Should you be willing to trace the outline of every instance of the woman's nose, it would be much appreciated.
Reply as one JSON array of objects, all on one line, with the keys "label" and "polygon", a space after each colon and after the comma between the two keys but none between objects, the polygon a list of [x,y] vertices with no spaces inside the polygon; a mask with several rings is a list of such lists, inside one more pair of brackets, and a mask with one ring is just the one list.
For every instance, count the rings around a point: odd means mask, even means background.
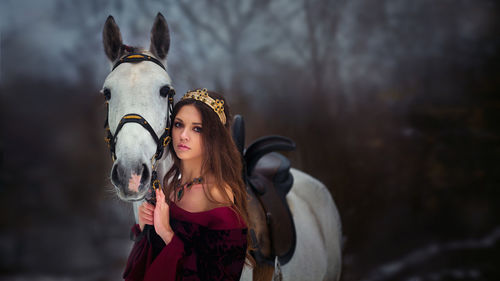
[{"label": "woman's nose", "polygon": [[188,133],[186,129],[184,129],[181,131],[180,138],[181,136],[181,140],[188,140]]}]

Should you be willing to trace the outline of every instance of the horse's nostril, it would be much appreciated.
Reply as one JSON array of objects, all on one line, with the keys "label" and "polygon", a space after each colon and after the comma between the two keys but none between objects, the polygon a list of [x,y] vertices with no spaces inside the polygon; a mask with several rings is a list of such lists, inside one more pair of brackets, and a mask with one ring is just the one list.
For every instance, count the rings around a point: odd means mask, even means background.
[{"label": "horse's nostril", "polygon": [[125,182],[129,179],[124,176],[125,172],[122,166],[118,163],[116,163],[113,167],[111,173],[111,180],[112,182],[115,186],[116,187],[120,189],[124,189],[127,185],[127,182]]},{"label": "horse's nostril", "polygon": [[116,184],[117,183],[119,182],[118,169],[116,164],[112,169],[112,173],[111,178],[112,182]]},{"label": "horse's nostril", "polygon": [[144,164],[143,163],[143,168],[141,178],[141,184],[146,185],[149,180],[149,171],[148,167]]}]

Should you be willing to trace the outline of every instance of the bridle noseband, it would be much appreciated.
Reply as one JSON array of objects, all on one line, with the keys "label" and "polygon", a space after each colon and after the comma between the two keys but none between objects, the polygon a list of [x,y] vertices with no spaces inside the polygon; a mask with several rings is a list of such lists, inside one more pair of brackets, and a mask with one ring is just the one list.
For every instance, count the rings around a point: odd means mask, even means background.
[{"label": "bridle noseband", "polygon": [[[108,144],[113,162],[116,160],[115,147],[117,137],[120,131],[126,123],[137,123],[146,129],[150,134],[157,145],[157,148],[155,153],[151,160],[152,164],[151,189],[147,200],[151,203],[155,203],[155,194],[154,190],[161,187],[160,180],[158,179],[156,170],[157,166],[157,161],[162,158],[166,146],[170,143],[171,139],[170,134],[171,116],[173,108],[173,96],[175,95],[175,91],[171,86],[167,93],[168,101],[168,109],[166,126],[163,134],[159,138],[149,123],[141,115],[133,113],[124,115],[121,119],[118,125],[114,135],[110,131],[108,119],[109,111],[109,104],[106,100],[107,110],[104,127],[107,132],[107,136],[105,138],[106,143]],[[144,61],[150,61],[155,63],[165,70],[165,68],[161,62],[152,56],[138,53],[132,53],[122,58],[113,66],[112,71],[119,65],[122,63],[134,63]]]}]

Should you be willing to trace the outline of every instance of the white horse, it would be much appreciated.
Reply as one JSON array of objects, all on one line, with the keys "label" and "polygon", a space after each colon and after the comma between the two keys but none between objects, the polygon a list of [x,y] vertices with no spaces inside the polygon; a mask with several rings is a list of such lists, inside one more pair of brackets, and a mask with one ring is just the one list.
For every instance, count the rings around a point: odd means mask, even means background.
[{"label": "white horse", "polygon": [[[117,137],[116,132],[120,121],[124,115],[133,113],[142,116],[150,125],[158,137],[162,135],[167,125],[168,111],[168,99],[162,92],[171,86],[171,80],[167,72],[159,64],[149,60],[132,63],[123,63],[116,66],[119,59],[130,52],[138,52],[152,57],[165,65],[170,43],[168,26],[163,16],[159,13],[156,17],[151,32],[151,44],[149,50],[131,48],[122,44],[121,34],[117,25],[111,15],[106,21],[103,32],[103,38],[106,55],[115,67],[106,78],[102,91],[108,102],[108,120],[111,134],[116,137],[114,161],[111,172],[111,180],[119,197],[123,200],[134,202],[134,213],[137,222],[137,208],[150,187],[150,180],[152,176],[152,158],[155,154],[157,146],[150,133],[142,125],[135,123],[124,124]],[[330,193],[322,183],[307,174],[292,168],[294,183],[286,198],[294,219],[297,236],[297,242],[294,254],[290,261],[281,267],[283,280],[339,280],[341,269],[341,225],[338,211]],[[162,179],[172,162],[165,152],[157,164],[158,179]],[[252,269],[245,266],[241,280],[252,280]]]}]

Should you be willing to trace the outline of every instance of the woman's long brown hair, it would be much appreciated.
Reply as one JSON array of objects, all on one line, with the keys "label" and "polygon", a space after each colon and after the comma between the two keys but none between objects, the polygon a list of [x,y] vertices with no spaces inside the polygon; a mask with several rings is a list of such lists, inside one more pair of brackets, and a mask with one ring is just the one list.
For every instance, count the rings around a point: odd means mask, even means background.
[{"label": "woman's long brown hair", "polygon": [[[230,132],[232,117],[227,103],[221,95],[212,91],[208,91],[208,95],[214,99],[220,99],[224,100],[224,112],[226,116],[226,123],[224,126],[215,111],[203,102],[192,99],[185,99],[180,101],[174,106],[171,120],[175,120],[176,115],[183,106],[190,105],[194,105],[200,113],[202,120],[202,137],[203,151],[202,176],[209,174],[213,176],[215,181],[210,188],[217,188],[220,194],[224,195],[227,203],[232,201],[226,192],[225,187],[229,186],[233,192],[234,198],[234,203],[231,207],[244,221],[244,223],[248,228],[249,224],[248,208],[247,210],[248,194],[242,176],[243,167],[241,155],[236,146],[233,140]],[[170,142],[169,149],[174,163],[163,179],[164,192],[168,197],[180,183],[181,168],[181,161],[175,153],[173,146],[173,142]],[[247,256],[251,266],[255,266],[255,261],[247,249]],[[205,192],[210,200],[216,202],[208,191],[205,187]],[[248,230],[247,239],[248,244],[250,247],[250,232]]]}]

